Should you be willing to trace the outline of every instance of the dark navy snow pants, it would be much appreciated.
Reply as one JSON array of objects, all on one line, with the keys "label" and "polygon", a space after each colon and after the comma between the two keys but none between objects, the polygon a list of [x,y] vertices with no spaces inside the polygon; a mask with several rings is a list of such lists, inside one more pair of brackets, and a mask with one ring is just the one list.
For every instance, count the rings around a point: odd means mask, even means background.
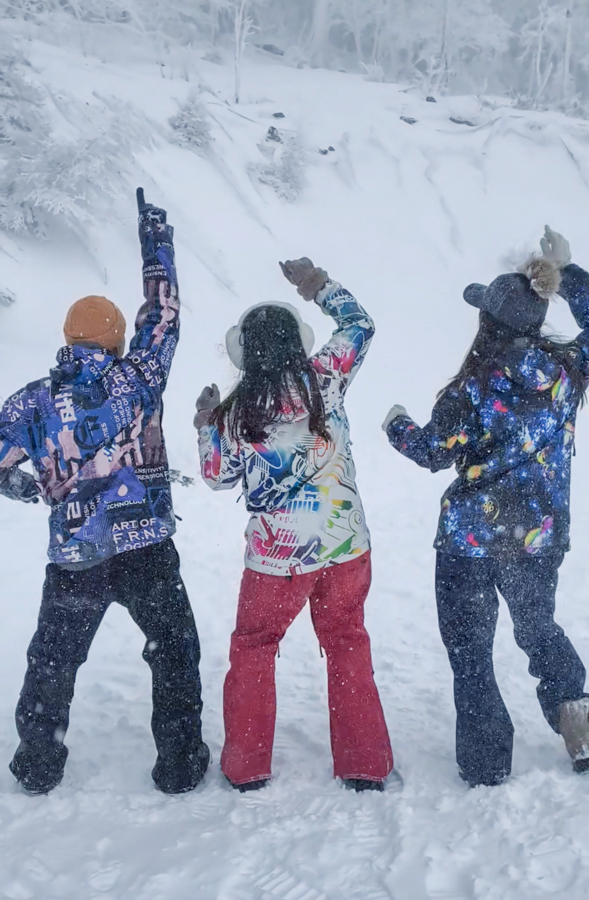
[{"label": "dark navy snow pants", "polygon": [[[126,607],[146,638],[143,657],[151,668],[153,709],[152,728],[158,755],[153,779],[165,790],[167,780],[175,780],[170,768],[190,754],[201,752],[201,686],[199,674],[200,647],[193,615],[179,570],[179,558],[172,539],[159,544],[117,556],[86,570],[69,571],[50,563],[47,567],[37,630],[28,649],[28,667],[16,712],[16,725],[21,742],[10,768],[18,779],[31,788],[60,781],[67,754],[64,743],[77,670],[86,659],[93,639],[107,609],[113,601]],[[206,770],[208,750],[202,762]]]},{"label": "dark navy snow pants", "polygon": [[461,774],[471,784],[497,784],[511,772],[513,726],[495,680],[493,665],[493,644],[498,614],[497,588],[507,603],[513,623],[515,640],[529,658],[529,673],[540,680],[536,692],[544,715],[553,729],[558,732],[559,708],[564,701],[582,698],[584,692],[585,668],[568,638],[554,621],[555,599],[559,568],[564,555],[507,560],[474,559],[438,553],[436,571],[436,592],[440,630],[454,675],[454,693],[457,716],[456,737],[456,755]]}]

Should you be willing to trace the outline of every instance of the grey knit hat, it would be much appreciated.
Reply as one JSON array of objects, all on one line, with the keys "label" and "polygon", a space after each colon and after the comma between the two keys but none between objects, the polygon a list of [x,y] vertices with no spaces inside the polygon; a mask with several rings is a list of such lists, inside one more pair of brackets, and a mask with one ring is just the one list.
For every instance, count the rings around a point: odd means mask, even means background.
[{"label": "grey knit hat", "polygon": [[499,321],[521,332],[530,332],[538,330],[544,322],[549,307],[549,299],[557,293],[560,286],[560,272],[557,266],[543,258],[537,259],[533,258],[519,272],[501,275],[488,286],[480,284],[471,284],[465,290],[463,296],[466,302],[478,309],[486,312]]}]

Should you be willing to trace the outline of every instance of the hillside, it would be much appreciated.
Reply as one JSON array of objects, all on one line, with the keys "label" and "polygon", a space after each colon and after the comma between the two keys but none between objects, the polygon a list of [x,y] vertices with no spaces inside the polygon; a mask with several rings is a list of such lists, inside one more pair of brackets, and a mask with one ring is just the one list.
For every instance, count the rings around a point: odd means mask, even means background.
[{"label": "hillside", "polygon": [[[203,647],[204,732],[216,762],[195,794],[172,799],[156,793],[151,784],[150,686],[139,634],[123,609],[111,608],[79,677],[68,739],[70,757],[63,784],[47,798],[21,795],[7,769],[16,741],[13,714],[39,604],[46,550],[46,510],[0,503],[4,587],[0,600],[0,897],[12,900],[365,900],[533,900],[549,896],[585,898],[589,831],[585,802],[589,781],[573,776],[563,745],[545,723],[503,605],[496,647],[496,669],[517,732],[513,777],[501,788],[469,790],[457,777],[453,746],[454,718],[450,671],[437,629],[433,580],[437,502],[450,475],[431,476],[392,452],[379,426],[391,403],[402,401],[417,420],[425,423],[437,391],[458,368],[476,328],[476,314],[460,299],[466,283],[489,280],[536,246],[546,221],[568,236],[578,263],[589,268],[586,210],[589,198],[589,123],[552,113],[521,112],[500,101],[450,97],[431,104],[414,91],[323,69],[290,69],[263,55],[244,64],[241,104],[232,105],[233,75],[229,64],[206,61],[170,72],[131,57],[125,66],[31,40],[26,48],[54,133],[71,142],[93,141],[102,179],[111,167],[117,190],[101,196],[73,231],[58,217],[44,240],[0,233],[1,291],[11,290],[17,302],[0,310],[0,393],[4,396],[47,372],[60,345],[62,320],[70,303],[83,294],[104,293],[121,306],[129,321],[141,299],[140,258],[135,224],[134,187],[142,183],[148,199],[167,208],[176,230],[177,261],[183,305],[182,337],[166,399],[166,434],[172,468],[197,479],[193,487],[176,486],[177,541]],[[241,571],[246,512],[235,494],[213,495],[198,479],[192,406],[202,386],[214,380],[227,390],[235,376],[222,348],[225,331],[248,305],[267,298],[298,302],[276,261],[307,254],[350,289],[377,320],[375,344],[347,399],[359,480],[373,541],[374,583],[367,610],[376,674],[404,787],[392,784],[384,795],[350,795],[331,780],[324,667],[306,610],[284,640],[277,666],[279,698],[274,784],[260,795],[242,796],[225,788],[218,767],[222,737],[221,693]],[[584,545],[589,528],[589,429],[585,412],[580,417],[573,486],[573,550],[561,571],[558,619],[589,662],[589,562]],[[169,121],[190,98],[205,123],[205,147],[180,146]],[[549,316],[554,329],[574,335],[575,324],[562,303]],[[323,340],[330,330],[317,309],[305,307],[303,313]]]}]

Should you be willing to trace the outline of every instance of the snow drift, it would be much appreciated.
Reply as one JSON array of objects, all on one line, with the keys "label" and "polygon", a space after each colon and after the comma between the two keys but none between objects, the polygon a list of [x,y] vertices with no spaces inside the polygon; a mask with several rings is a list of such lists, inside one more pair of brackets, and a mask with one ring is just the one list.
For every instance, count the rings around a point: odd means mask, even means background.
[{"label": "snow drift", "polygon": [[[183,305],[182,336],[167,394],[165,424],[171,465],[187,476],[196,476],[196,439],[191,423],[195,396],[213,379],[227,389],[235,376],[222,347],[223,335],[248,305],[267,298],[299,302],[280,273],[277,259],[307,254],[351,290],[377,321],[375,342],[347,401],[360,488],[373,538],[375,579],[367,610],[377,678],[404,787],[378,796],[351,796],[331,780],[324,667],[305,612],[286,636],[278,663],[279,710],[273,785],[258,796],[245,797],[226,790],[215,766],[195,794],[171,799],[154,792],[149,777],[154,751],[149,731],[150,697],[148,671],[141,659],[141,636],[123,610],[111,608],[79,677],[68,741],[71,753],[63,785],[45,799],[20,795],[7,768],[16,740],[12,718],[38,609],[47,535],[45,510],[1,503],[4,576],[0,615],[0,816],[2,824],[0,894],[7,898],[203,900],[421,900],[425,898],[523,900],[553,895],[584,899],[589,832],[583,799],[589,784],[572,775],[564,747],[542,719],[523,655],[516,647],[503,609],[496,646],[497,674],[516,727],[514,775],[502,788],[469,790],[458,779],[454,765],[451,674],[437,631],[433,587],[433,548],[438,500],[450,475],[429,476],[393,453],[379,427],[391,402],[403,402],[416,419],[425,422],[437,390],[456,372],[476,326],[476,315],[460,298],[469,281],[487,282],[535,249],[546,221],[570,238],[575,261],[587,268],[586,211],[589,195],[589,124],[559,115],[521,112],[504,103],[456,97],[429,104],[418,92],[334,72],[288,69],[266,58],[244,64],[241,105],[232,106],[233,76],[230,68],[201,59],[186,79],[140,60],[122,65],[31,40],[23,57],[32,62],[29,138],[40,137],[35,152],[0,167],[3,211],[9,184],[24,214],[22,224],[2,219],[0,293],[17,301],[0,310],[0,391],[4,396],[47,371],[61,342],[61,324],[70,302],[87,293],[107,294],[131,320],[142,293],[133,188],[142,183],[150,199],[166,207],[176,229],[177,261]],[[176,512],[182,517],[177,542],[203,645],[204,730],[217,761],[222,741],[221,692],[242,564],[245,512],[232,496],[212,495],[197,477],[194,486],[175,486]],[[558,619],[589,661],[588,566],[583,544],[588,530],[587,426],[581,413],[573,483],[573,550],[562,569]],[[554,328],[574,335],[574,324],[564,305],[554,305],[550,318]],[[315,308],[300,306],[321,340],[329,325]]]}]

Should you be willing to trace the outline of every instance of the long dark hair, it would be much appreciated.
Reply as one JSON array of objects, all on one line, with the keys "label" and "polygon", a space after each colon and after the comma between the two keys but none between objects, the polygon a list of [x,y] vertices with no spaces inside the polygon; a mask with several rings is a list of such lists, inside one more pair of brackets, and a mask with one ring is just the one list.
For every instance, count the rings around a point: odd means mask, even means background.
[{"label": "long dark hair", "polygon": [[317,373],[304,350],[297,321],[285,307],[268,305],[255,308],[245,317],[241,331],[241,342],[243,350],[242,376],[237,386],[215,411],[213,419],[219,430],[227,430],[232,440],[243,440],[249,443],[261,443],[267,439],[267,428],[288,408],[294,409],[302,403],[309,414],[310,432],[330,442],[330,436],[326,426],[326,416]]},{"label": "long dark hair", "polygon": [[534,333],[523,333],[501,322],[486,312],[481,311],[479,329],[472,345],[466,356],[458,373],[449,383],[448,387],[456,387],[469,377],[474,377],[484,383],[501,361],[506,352],[517,347],[542,350],[550,354],[558,365],[565,369],[579,403],[583,405],[585,401],[586,379],[578,364],[579,353],[575,342],[564,342],[551,335],[543,335],[539,329]]}]

